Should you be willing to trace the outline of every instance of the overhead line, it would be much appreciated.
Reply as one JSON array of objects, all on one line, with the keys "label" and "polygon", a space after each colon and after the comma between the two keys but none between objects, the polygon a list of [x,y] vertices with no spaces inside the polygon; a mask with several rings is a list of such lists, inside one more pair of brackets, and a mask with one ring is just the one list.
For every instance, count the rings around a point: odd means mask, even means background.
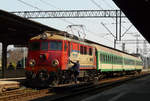
[{"label": "overhead line", "polygon": [[42,10],[40,9],[39,8],[28,3],[21,0],[16,0],[28,6],[38,10]]},{"label": "overhead line", "polygon": [[[50,5],[54,7],[55,8],[60,9],[55,6],[43,0],[39,0],[42,2],[47,5]],[[97,36],[101,38],[102,37],[98,36],[96,33],[89,31],[91,30],[86,29],[86,28],[85,26],[86,31],[96,35]],[[109,40],[105,38],[107,41],[111,41]]]},{"label": "overhead line", "polygon": [[96,2],[94,0],[90,0],[90,1],[102,10],[104,9],[101,7],[101,5],[100,5]]},{"label": "overhead line", "polygon": [[[21,0],[17,0],[20,2],[28,6],[41,11],[43,10],[39,8],[28,3]],[[42,2],[48,5],[49,3],[46,2],[42,0],[39,0]],[[69,21],[64,21],[71,24],[75,24]],[[55,6],[51,4],[49,4],[55,8],[60,9]],[[105,38],[108,42],[109,41],[111,40],[109,40]],[[90,32],[92,31],[88,30],[86,31]],[[94,34],[93,31],[92,34]],[[99,37],[101,38],[100,35]],[[13,13],[15,13],[14,11]],[[64,20],[65,20],[65,19],[64,18]],[[96,34],[95,33],[95,35],[96,35]],[[111,42],[112,42],[113,41],[111,41]]]}]

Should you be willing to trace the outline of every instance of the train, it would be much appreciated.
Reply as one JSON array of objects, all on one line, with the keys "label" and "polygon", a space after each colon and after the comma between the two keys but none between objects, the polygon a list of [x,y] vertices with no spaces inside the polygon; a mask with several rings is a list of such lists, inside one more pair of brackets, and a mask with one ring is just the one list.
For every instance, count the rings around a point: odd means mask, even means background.
[{"label": "train", "polygon": [[45,32],[41,34],[30,39],[28,47],[28,53],[26,66],[25,71],[26,69],[26,78],[29,80],[34,80],[43,82],[46,84],[57,84],[68,83],[71,81],[70,74],[70,69],[73,64],[68,60],[75,61],[73,62],[79,61],[80,63],[80,72],[78,78],[83,81],[88,81],[98,79],[98,80],[105,76],[111,76],[116,73],[122,75],[133,73],[139,73],[142,71],[143,67],[143,63],[140,57],[137,57],[133,55],[127,53],[107,46],[88,40],[79,38],[77,36],[68,34],[65,33],[61,34],[57,32],[45,31]]}]

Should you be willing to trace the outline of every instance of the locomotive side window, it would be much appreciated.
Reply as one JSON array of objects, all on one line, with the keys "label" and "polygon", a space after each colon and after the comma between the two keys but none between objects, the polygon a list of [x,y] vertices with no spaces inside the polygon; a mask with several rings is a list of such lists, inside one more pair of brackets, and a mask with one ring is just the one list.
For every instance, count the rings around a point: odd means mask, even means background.
[{"label": "locomotive side window", "polygon": [[92,48],[89,48],[89,55],[92,55]]},{"label": "locomotive side window", "polygon": [[84,47],[84,54],[87,54],[87,47]]},{"label": "locomotive side window", "polygon": [[36,50],[40,50],[40,42],[31,42],[29,45],[29,50],[33,50],[32,51]]},{"label": "locomotive side window", "polygon": [[62,42],[58,41],[50,41],[50,50],[62,50]]},{"label": "locomotive side window", "polygon": [[48,42],[47,41],[43,41],[42,43],[41,41],[41,50],[48,50]]},{"label": "locomotive side window", "polygon": [[83,46],[80,46],[80,54],[81,54],[85,53],[83,51]]}]

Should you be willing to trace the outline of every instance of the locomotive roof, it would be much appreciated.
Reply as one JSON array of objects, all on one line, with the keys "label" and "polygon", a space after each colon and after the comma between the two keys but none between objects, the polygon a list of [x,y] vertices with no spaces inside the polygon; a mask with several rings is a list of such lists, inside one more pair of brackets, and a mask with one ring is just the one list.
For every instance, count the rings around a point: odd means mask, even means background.
[{"label": "locomotive roof", "polygon": [[[47,34],[47,38],[45,39],[50,40],[50,39],[53,40],[66,40],[71,41],[82,44],[90,46],[93,46],[89,43],[84,41],[79,40],[79,38],[74,36],[69,37],[68,35],[65,36],[61,34],[57,34],[51,35],[52,34]],[[42,35],[38,35],[38,36],[32,38],[29,40],[38,40],[42,39]]]},{"label": "locomotive roof", "polygon": [[[84,39],[84,41],[78,38],[77,36],[69,34],[70,33],[62,32],[58,32],[53,34],[55,35],[52,37],[51,38],[51,34],[48,34],[48,35],[47,39],[51,39],[56,40],[56,39],[59,40],[57,39],[61,40],[65,40],[63,39],[76,42],[88,45],[92,46],[90,45],[93,44],[99,45],[103,47],[111,49],[125,54],[132,56],[137,58],[137,56],[130,54],[126,52],[124,52],[120,50],[107,46],[93,41],[87,40],[89,39]],[[41,39],[41,35],[39,35],[37,36],[30,39],[32,40],[37,40]]]}]

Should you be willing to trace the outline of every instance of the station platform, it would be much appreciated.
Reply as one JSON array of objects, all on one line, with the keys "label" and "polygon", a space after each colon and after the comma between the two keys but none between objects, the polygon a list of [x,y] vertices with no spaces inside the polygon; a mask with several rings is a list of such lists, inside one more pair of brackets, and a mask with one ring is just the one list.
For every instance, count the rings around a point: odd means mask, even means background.
[{"label": "station platform", "polygon": [[91,96],[87,98],[82,100],[83,101],[149,101],[150,99],[150,75],[146,76],[145,77],[130,81],[129,82],[113,88],[105,91],[101,93],[97,94],[93,96]]},{"label": "station platform", "polygon": [[[12,78],[25,77],[25,70],[23,69],[18,69],[14,70],[5,70],[4,77],[7,78]],[[0,80],[2,77],[2,71],[0,71]]]},{"label": "station platform", "polygon": [[21,81],[22,83],[25,79],[25,77],[22,77],[18,78],[10,78],[0,79],[0,93],[1,93],[7,90],[16,89],[21,87]]}]

